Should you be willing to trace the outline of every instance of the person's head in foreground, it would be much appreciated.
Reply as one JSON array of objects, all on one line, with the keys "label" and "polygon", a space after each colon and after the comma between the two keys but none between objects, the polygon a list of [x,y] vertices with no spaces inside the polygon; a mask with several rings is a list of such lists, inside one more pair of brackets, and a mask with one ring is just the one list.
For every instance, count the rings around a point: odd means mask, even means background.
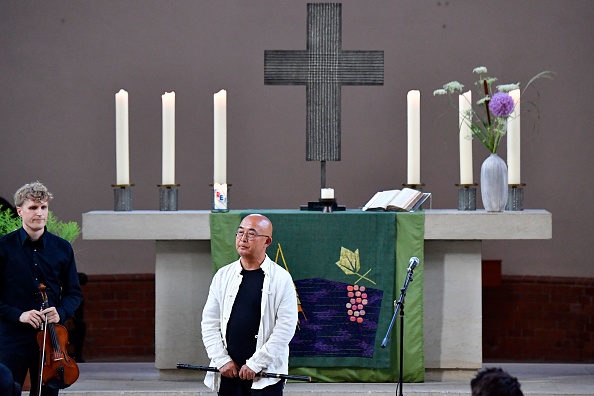
[{"label": "person's head in foreground", "polygon": [[476,377],[471,380],[471,388],[473,396],[523,396],[523,393],[520,388],[520,384],[516,378],[511,376],[507,372],[500,368],[485,368],[478,371]]}]

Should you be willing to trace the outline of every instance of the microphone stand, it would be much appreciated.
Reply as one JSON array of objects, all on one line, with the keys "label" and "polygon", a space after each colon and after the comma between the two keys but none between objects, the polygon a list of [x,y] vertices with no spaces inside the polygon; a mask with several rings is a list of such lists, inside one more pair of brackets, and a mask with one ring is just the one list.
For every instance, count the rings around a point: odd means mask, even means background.
[{"label": "microphone stand", "polygon": [[404,339],[404,308],[405,298],[409,283],[413,281],[413,268],[408,268],[407,276],[403,288],[400,289],[401,293],[398,300],[394,301],[395,311],[385,337],[382,342],[381,347],[384,348],[388,345],[388,339],[390,335],[398,313],[400,314],[400,335],[399,364],[399,377],[398,382],[399,396],[403,395],[402,391],[403,377],[403,361]]}]

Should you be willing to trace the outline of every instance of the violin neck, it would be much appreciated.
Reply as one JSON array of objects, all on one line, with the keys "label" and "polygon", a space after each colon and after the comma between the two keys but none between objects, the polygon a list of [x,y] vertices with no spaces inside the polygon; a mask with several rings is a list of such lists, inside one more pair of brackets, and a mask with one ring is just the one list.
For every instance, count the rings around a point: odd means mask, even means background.
[{"label": "violin neck", "polygon": [[60,351],[60,345],[56,332],[55,327],[53,323],[47,323],[46,325],[49,333],[49,337],[51,341],[53,349],[53,351]]}]

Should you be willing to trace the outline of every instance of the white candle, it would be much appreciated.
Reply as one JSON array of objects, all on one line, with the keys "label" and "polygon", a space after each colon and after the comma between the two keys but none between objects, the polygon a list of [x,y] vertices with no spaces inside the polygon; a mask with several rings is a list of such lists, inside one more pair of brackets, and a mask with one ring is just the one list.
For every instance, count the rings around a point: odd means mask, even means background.
[{"label": "white candle", "polygon": [[460,162],[460,184],[473,184],[472,134],[470,124],[472,117],[470,113],[472,109],[472,95],[471,91],[468,91],[459,96],[459,140]]},{"label": "white candle", "polygon": [[115,95],[116,115],[116,185],[126,185],[130,184],[129,179],[129,132],[128,109],[128,92],[122,89]]},{"label": "white candle", "polygon": [[322,188],[321,191],[321,198],[324,199],[334,199],[334,189],[330,188]]},{"label": "white candle", "polygon": [[162,185],[175,185],[175,92],[162,94]]},{"label": "white candle", "polygon": [[508,176],[508,184],[521,184],[520,169],[520,89],[510,91],[509,95],[514,99],[514,110],[508,118],[507,125],[507,154]]},{"label": "white candle", "polygon": [[222,90],[215,94],[214,95],[214,183],[226,184],[226,125],[227,121],[226,112],[227,93],[226,90]]},{"label": "white candle", "polygon": [[420,184],[420,91],[416,90],[412,90],[408,92],[407,99],[407,119],[408,127],[407,131],[408,143],[407,182],[409,184]]}]

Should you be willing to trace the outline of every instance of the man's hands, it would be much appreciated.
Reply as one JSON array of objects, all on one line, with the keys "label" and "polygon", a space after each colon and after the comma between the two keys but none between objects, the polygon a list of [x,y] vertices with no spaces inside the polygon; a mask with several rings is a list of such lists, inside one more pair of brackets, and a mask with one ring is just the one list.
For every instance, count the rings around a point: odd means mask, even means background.
[{"label": "man's hands", "polygon": [[51,307],[41,311],[33,310],[23,312],[19,318],[19,322],[29,324],[34,328],[40,328],[41,324],[45,322],[45,315],[47,315],[48,323],[59,323],[60,317],[55,307]]},{"label": "man's hands", "polygon": [[219,369],[219,371],[223,377],[234,378],[238,376],[239,371],[239,367],[237,365],[234,361],[230,361],[223,366]]},{"label": "man's hands", "polygon": [[252,380],[255,378],[256,372],[255,372],[246,365],[243,365],[240,370],[239,375],[240,379],[245,380]]},{"label": "man's hands", "polygon": [[219,371],[222,375],[229,378],[233,378],[238,377],[243,380],[253,380],[257,374],[246,365],[242,365],[241,370],[238,365],[234,361],[230,361],[220,368]]}]

